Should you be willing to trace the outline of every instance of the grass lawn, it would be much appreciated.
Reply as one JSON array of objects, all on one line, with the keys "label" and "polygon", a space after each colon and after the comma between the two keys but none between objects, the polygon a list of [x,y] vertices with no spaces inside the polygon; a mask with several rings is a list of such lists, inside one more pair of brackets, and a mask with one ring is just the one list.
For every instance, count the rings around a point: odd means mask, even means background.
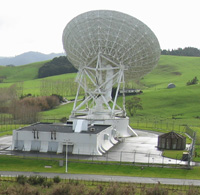
[{"label": "grass lawn", "polygon": [[45,111],[41,113],[40,113],[43,119],[60,119],[64,117],[69,117],[69,116],[71,112],[73,107],[73,103],[69,103],[67,104],[58,106],[57,108],[47,111]]},{"label": "grass lawn", "polygon": [[[200,167],[195,167],[191,170],[183,169],[167,168],[145,167],[142,171],[141,167],[134,166],[132,165],[128,166],[124,165],[118,165],[98,164],[78,163],[72,162],[68,162],[68,173],[75,174],[88,174],[111,175],[129,176],[138,177],[149,177],[170,178],[193,179],[200,179]],[[14,171],[37,172],[48,172],[61,173],[65,173],[65,167],[60,167],[58,161],[50,160],[52,159],[46,160],[33,159],[10,156],[4,156],[0,155],[0,171]],[[48,165],[53,167],[51,168],[44,168]]]},{"label": "grass lawn", "polygon": [[188,152],[184,150],[164,150],[163,152],[163,156],[166,157],[175,159],[180,160],[182,159],[183,152]]},{"label": "grass lawn", "polygon": [[25,65],[19,66],[15,66],[11,67],[9,66],[5,66],[1,67],[0,72],[1,70],[1,75],[6,76],[6,79],[3,81],[6,83],[12,83],[36,79],[38,75],[38,70],[43,64],[47,62],[48,61],[41,61],[43,62],[38,62]]},{"label": "grass lawn", "polygon": [[8,130],[10,131],[0,132],[0,137],[5,136],[12,135],[13,134],[13,130]]},{"label": "grass lawn", "polygon": [[16,129],[19,129],[21,127],[28,126],[25,124],[7,124],[5,125],[0,125],[0,136],[8,135],[12,135],[12,131]]}]

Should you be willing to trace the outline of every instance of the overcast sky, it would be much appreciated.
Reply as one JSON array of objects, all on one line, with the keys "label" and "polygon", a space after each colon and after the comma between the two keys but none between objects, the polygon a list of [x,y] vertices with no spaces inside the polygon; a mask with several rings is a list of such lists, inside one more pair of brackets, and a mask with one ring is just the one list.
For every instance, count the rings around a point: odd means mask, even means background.
[{"label": "overcast sky", "polygon": [[135,17],[145,23],[156,35],[160,43],[161,49],[174,49],[188,47],[188,46],[200,48],[200,0],[120,0],[122,1],[114,0],[43,0],[0,0],[0,56],[13,56],[30,51],[35,51],[45,53],[56,53],[63,52],[62,39],[62,32],[68,22],[76,16],[80,14],[91,10],[104,9],[120,11]]}]

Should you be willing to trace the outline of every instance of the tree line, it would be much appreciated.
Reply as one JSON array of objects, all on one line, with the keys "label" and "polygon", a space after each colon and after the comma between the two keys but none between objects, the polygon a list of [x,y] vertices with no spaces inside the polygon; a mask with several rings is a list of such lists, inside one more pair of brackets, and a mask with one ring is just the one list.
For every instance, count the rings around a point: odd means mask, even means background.
[{"label": "tree line", "polygon": [[54,58],[52,60],[44,64],[38,71],[38,78],[42,78],[50,76],[58,75],[68,73],[72,73],[77,72],[77,70],[70,62],[67,58],[66,56],[62,56]]},{"label": "tree line", "polygon": [[23,95],[19,96],[18,92],[18,88],[17,85],[13,85],[8,88],[0,88],[0,94],[2,94],[0,97],[0,123],[2,123],[2,119],[4,119],[4,124],[6,123],[7,119],[5,119],[5,116],[7,116],[6,118],[11,115],[13,119],[16,123],[27,124],[37,122],[38,120],[39,115],[37,114],[41,111],[44,111],[49,110],[59,105],[60,103],[60,97],[57,95],[35,97],[30,94],[30,95],[23,96]]},{"label": "tree line", "polygon": [[196,48],[192,47],[186,47],[183,49],[181,48],[169,50],[163,49],[165,50],[161,50],[161,54],[164,55],[169,55],[184,56],[191,56],[200,57],[200,50]]}]

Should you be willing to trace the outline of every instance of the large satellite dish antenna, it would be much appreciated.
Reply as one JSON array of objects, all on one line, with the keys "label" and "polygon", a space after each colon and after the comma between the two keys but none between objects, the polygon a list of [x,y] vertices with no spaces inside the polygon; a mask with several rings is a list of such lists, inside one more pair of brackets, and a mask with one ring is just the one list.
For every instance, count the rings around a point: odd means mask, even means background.
[{"label": "large satellite dish antenna", "polygon": [[[88,119],[98,120],[101,119],[113,119],[116,117],[126,117],[125,106],[125,98],[123,98],[123,106],[118,106],[117,101],[118,93],[120,88],[124,89],[126,81],[130,79],[138,79],[148,73],[157,65],[160,55],[160,48],[159,43],[156,37],[149,27],[137,19],[129,15],[117,11],[101,10],[91,11],[79,15],[70,21],[65,28],[63,34],[63,45],[69,60],[79,71],[77,78],[77,81],[79,85],[71,117],[76,117],[83,115]],[[78,99],[81,89],[84,90],[85,98],[81,103],[78,103]],[[116,86],[116,92],[113,100],[111,95],[113,86]]]}]

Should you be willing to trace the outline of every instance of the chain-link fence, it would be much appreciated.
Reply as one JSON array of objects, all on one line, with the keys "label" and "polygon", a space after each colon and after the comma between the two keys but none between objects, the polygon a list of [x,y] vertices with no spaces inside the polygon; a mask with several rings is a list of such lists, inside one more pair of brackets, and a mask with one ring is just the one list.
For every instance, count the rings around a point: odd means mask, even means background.
[{"label": "chain-link fence", "polygon": [[72,155],[68,154],[68,159],[73,161],[74,162],[80,162],[83,160],[92,163],[96,163],[115,164],[120,164],[133,165],[152,166],[157,166],[164,167],[162,166],[181,165],[187,165],[187,161],[184,161],[181,154],[176,156],[176,159],[172,159],[165,157],[162,155],[162,151],[158,151],[157,153],[147,153],[134,150],[132,152],[120,151],[110,151],[101,156],[87,155]]},{"label": "chain-link fence", "polygon": [[185,131],[185,127],[188,125],[180,123],[174,120],[165,120],[151,119],[143,118],[141,119],[131,120],[130,122],[131,126],[135,129],[152,130],[162,131],[163,132],[176,131],[178,133],[184,133]]},{"label": "chain-link fence", "polygon": [[9,152],[13,155],[21,156],[21,158],[27,159],[31,158],[38,159],[43,159],[47,160],[48,159],[51,161],[58,161],[58,162],[61,166],[65,166],[67,158],[68,163],[72,162],[75,163],[81,163],[102,164],[115,164],[119,165],[136,166],[141,166],[141,168],[146,166],[153,167],[165,167],[184,168],[188,168],[188,161],[183,159],[181,154],[176,156],[176,159],[171,159],[163,156],[161,151],[158,153],[148,153],[137,151],[128,152],[124,151],[111,151],[107,152],[101,156],[89,155],[75,155],[68,153],[66,158],[66,154],[65,153],[61,154],[50,153],[30,152],[23,152],[11,151]]}]

